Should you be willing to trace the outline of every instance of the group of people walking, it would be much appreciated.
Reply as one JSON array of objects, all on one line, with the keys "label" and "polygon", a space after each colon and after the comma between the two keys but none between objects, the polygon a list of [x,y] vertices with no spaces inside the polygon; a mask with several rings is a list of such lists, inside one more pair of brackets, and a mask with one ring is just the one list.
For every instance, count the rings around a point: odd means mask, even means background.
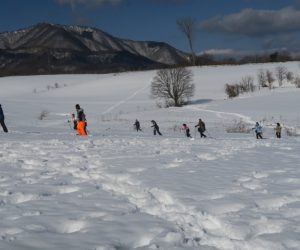
[{"label": "group of people walking", "polygon": [[[73,113],[71,117],[73,124],[73,129],[76,130],[78,135],[81,136],[86,136],[88,135],[87,130],[87,123],[86,116],[83,109],[81,108],[79,104],[76,104],[75,107],[76,111],[76,115]],[[206,138],[207,136],[203,133],[207,130],[205,124],[201,118],[195,126],[196,129],[197,127],[201,138]],[[7,134],[8,130],[5,123],[5,118],[3,110],[1,104],[0,105],[0,124],[2,127],[4,132]],[[253,129],[255,132],[257,140],[258,139],[263,139],[262,133],[263,129],[262,127],[257,121]],[[158,134],[158,135],[162,136],[162,134],[156,121],[152,120],[151,121],[154,135]],[[276,137],[281,139],[281,135],[282,127],[279,122],[278,124],[277,122],[275,129],[274,127]],[[186,132],[185,133],[186,137],[191,138],[190,129],[186,123],[183,123],[181,129]],[[136,118],[134,125],[136,131],[142,131],[140,123]]]},{"label": "group of people walking", "polygon": [[73,113],[71,117],[72,117],[73,126],[74,130],[77,130],[77,134],[80,136],[87,136],[87,123],[86,116],[83,109],[81,108],[79,104],[76,104],[75,107],[77,115],[77,119],[76,117],[74,113]]},{"label": "group of people walking", "polygon": [[[205,124],[200,118],[199,121],[197,125],[195,125],[195,128],[198,127],[198,132],[200,133],[201,139],[202,137],[206,138],[207,137],[204,133],[206,129],[205,126]],[[161,136],[162,134],[160,131],[159,127],[156,121],[152,120],[151,121],[153,130],[153,134],[155,135],[157,134]],[[181,129],[186,132],[185,133],[188,138],[192,138],[189,127],[185,124],[186,123],[182,124],[182,128]],[[133,124],[135,128],[136,131],[142,131],[141,127],[140,122],[136,119],[135,123]]]},{"label": "group of people walking", "polygon": [[[255,132],[257,140],[258,139],[263,139],[262,132],[263,132],[263,128],[262,127],[257,121],[254,128],[252,128]],[[274,127],[276,137],[279,138],[281,138],[282,125],[281,127],[280,123],[277,123],[275,129]]]}]

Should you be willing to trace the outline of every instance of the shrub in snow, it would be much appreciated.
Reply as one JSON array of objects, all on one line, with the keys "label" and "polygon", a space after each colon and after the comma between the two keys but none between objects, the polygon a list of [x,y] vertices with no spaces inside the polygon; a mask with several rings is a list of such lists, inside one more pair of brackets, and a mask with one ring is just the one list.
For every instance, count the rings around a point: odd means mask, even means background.
[{"label": "shrub in snow", "polygon": [[300,127],[292,127],[288,128],[286,127],[285,129],[287,136],[300,136]]},{"label": "shrub in snow", "polygon": [[294,83],[296,87],[299,88],[300,88],[300,77],[298,76],[296,76],[293,81],[293,85]]},{"label": "shrub in snow", "polygon": [[240,121],[235,120],[232,125],[227,126],[225,130],[226,130],[227,133],[249,133],[251,132],[251,128],[248,127],[248,123],[247,125],[243,120],[238,120]]},{"label": "shrub in snow", "polygon": [[240,91],[241,93],[248,92],[254,92],[255,90],[254,80],[252,76],[247,76],[243,78],[242,79],[239,85],[240,87]]},{"label": "shrub in snow", "polygon": [[225,87],[225,92],[229,98],[233,98],[239,96],[239,94],[250,92],[254,92],[256,88],[255,84],[254,86],[254,81],[253,77],[249,76],[243,77],[239,84],[226,84]]},{"label": "shrub in snow", "polygon": [[239,85],[235,84],[226,84],[225,87],[225,93],[227,94],[228,98],[232,98],[237,97],[240,93]]},{"label": "shrub in snow", "polygon": [[49,112],[50,111],[44,110],[42,110],[38,117],[39,120],[43,120],[48,116]]},{"label": "shrub in snow", "polygon": [[293,72],[288,71],[288,73],[287,71],[285,76],[286,80],[290,83],[293,82],[294,78],[294,76]]}]

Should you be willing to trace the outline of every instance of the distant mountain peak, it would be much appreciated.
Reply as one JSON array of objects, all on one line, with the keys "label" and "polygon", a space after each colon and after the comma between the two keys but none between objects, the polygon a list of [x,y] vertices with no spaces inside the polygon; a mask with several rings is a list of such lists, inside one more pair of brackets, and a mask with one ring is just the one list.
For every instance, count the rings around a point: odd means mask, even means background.
[{"label": "distant mountain peak", "polygon": [[[42,22],[30,27],[12,32],[6,32],[0,33],[0,69],[5,70],[12,68],[12,71],[18,71],[14,66],[24,67],[24,63],[30,63],[31,66],[39,68],[44,65],[42,71],[50,71],[58,68],[64,72],[64,68],[68,70],[74,68],[85,71],[92,68],[96,71],[113,71],[114,68],[120,69],[137,68],[141,69],[157,67],[159,65],[170,65],[182,63],[187,60],[187,54],[173,47],[166,43],[151,41],[135,41],[127,39],[121,39],[113,36],[97,28],[73,25],[71,26]],[[38,65],[33,64],[38,63]]]}]

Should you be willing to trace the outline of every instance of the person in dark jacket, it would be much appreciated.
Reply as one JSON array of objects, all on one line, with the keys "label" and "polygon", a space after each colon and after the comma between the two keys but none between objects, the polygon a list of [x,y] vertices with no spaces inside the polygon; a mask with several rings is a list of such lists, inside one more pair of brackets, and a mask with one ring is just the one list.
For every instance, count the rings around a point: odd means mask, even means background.
[{"label": "person in dark jacket", "polygon": [[157,124],[153,119],[151,122],[152,124],[151,128],[152,126],[154,130],[153,131],[153,132],[155,136],[157,132],[160,136],[162,135],[159,130],[159,126]]},{"label": "person in dark jacket", "polygon": [[81,108],[79,104],[76,104],[75,106],[77,114],[77,129],[78,135],[82,136],[86,136],[87,134],[86,128],[87,126],[86,116],[83,109]]},{"label": "person in dark jacket", "polygon": [[277,123],[277,124],[274,130],[275,130],[275,133],[277,138],[281,138],[281,134],[282,128],[280,124],[281,123]]},{"label": "person in dark jacket", "polygon": [[142,131],[141,127],[140,126],[140,122],[136,119],[135,123],[134,124],[136,131]]},{"label": "person in dark jacket", "polygon": [[202,139],[202,137],[206,138],[207,137],[204,133],[206,130],[205,123],[201,120],[203,119],[199,119],[198,124],[194,127],[198,127],[198,132],[200,133],[201,137]]},{"label": "person in dark jacket", "polygon": [[182,126],[182,130],[185,130],[186,134],[186,135],[188,138],[192,138],[190,134],[190,130],[188,126],[186,125],[188,124],[183,124]]},{"label": "person in dark jacket", "polygon": [[2,127],[4,132],[7,133],[8,131],[8,130],[5,123],[5,118],[3,110],[1,104],[0,105],[0,123]]},{"label": "person in dark jacket", "polygon": [[86,121],[86,117],[84,111],[80,106],[81,105],[77,104],[75,106],[77,114],[77,121]]}]

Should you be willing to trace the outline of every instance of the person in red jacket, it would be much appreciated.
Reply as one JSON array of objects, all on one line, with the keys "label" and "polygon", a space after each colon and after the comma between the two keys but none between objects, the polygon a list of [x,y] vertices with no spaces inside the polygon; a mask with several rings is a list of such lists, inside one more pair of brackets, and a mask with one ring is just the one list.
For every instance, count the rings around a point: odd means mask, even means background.
[{"label": "person in red jacket", "polygon": [[186,125],[188,124],[183,124],[182,127],[183,131],[184,129],[186,133],[186,135],[188,138],[192,138],[190,134],[190,130],[188,126]]}]

